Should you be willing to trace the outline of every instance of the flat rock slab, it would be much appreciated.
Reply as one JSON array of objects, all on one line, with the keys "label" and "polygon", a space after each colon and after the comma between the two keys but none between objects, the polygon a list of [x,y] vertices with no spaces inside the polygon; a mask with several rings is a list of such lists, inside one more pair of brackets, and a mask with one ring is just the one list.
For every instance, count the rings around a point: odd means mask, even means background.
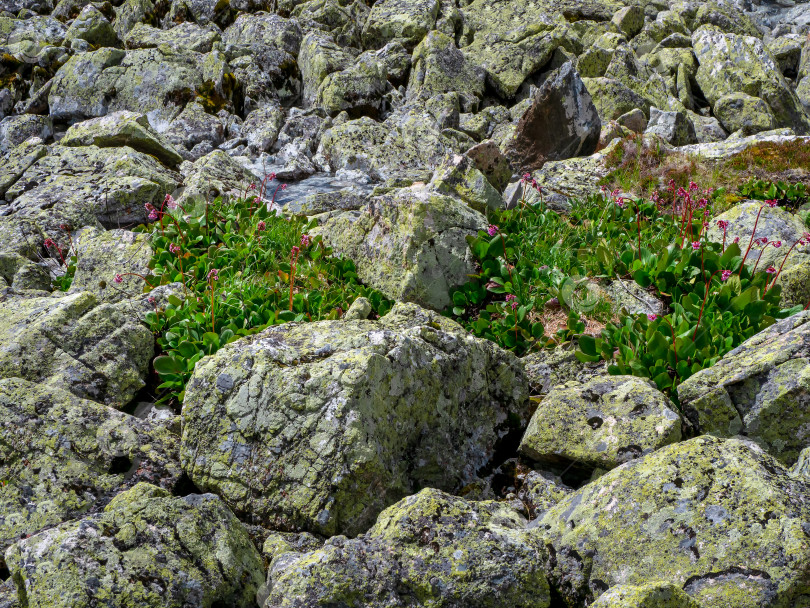
[{"label": "flat rock slab", "polygon": [[611,469],[681,439],[681,421],[671,402],[647,381],[631,376],[608,376],[591,380],[584,384],[572,382],[552,389],[539,405],[533,416],[520,444],[519,453],[536,461],[545,462],[574,462],[587,467]]},{"label": "flat rock slab", "polygon": [[182,465],[196,486],[220,495],[235,511],[271,529],[292,531],[305,530],[326,535],[359,533],[368,528],[383,509],[421,486],[455,490],[475,479],[477,471],[489,463],[502,437],[528,420],[526,385],[519,359],[490,342],[472,337],[454,322],[413,305],[399,304],[379,321],[329,321],[278,326],[227,345],[211,357],[200,361],[187,387],[183,413]]}]

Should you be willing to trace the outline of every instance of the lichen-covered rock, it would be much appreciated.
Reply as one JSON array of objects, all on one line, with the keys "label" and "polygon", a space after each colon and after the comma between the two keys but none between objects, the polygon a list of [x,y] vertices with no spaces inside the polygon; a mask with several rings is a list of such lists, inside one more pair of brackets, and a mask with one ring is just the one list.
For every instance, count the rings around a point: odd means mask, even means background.
[{"label": "lichen-covered rock", "polygon": [[512,171],[507,158],[501,151],[497,144],[491,140],[485,140],[466,151],[465,155],[469,157],[473,162],[476,168],[483,173],[489,183],[499,192],[503,192],[512,177]]},{"label": "lichen-covered rock", "polygon": [[807,482],[810,482],[810,447],[803,449],[800,453],[797,461],[791,468],[788,474],[792,477],[802,479]]},{"label": "lichen-covered rock", "polygon": [[438,15],[440,3],[436,0],[380,0],[373,5],[362,31],[362,39],[366,48],[380,48],[396,38],[411,48],[416,46],[434,26]]},{"label": "lichen-covered rock", "polygon": [[644,10],[639,6],[633,5],[621,9],[614,14],[611,20],[629,39],[638,34],[644,26]]},{"label": "lichen-covered rock", "polygon": [[153,156],[169,167],[173,167],[180,163],[183,159],[174,147],[161,135],[154,131],[145,115],[136,112],[119,111],[97,118],[88,120],[75,124],[69,128],[59,143],[64,146],[80,146],[115,147],[128,146],[133,149]]},{"label": "lichen-covered rock", "polygon": [[278,104],[271,103],[252,111],[245,119],[240,130],[246,139],[251,152],[257,155],[262,152],[269,151],[276,142],[280,131],[284,123],[284,112]]},{"label": "lichen-covered rock", "polygon": [[494,501],[472,502],[432,489],[425,489],[382,511],[374,527],[353,541],[340,536],[329,540],[317,551],[280,554],[274,559],[269,570],[264,608],[312,608],[338,605],[354,608],[381,608],[391,606],[456,606],[546,608],[550,601],[549,588],[540,564],[544,549],[525,528],[525,519],[506,505]]},{"label": "lichen-covered rock", "polygon": [[233,24],[227,28],[223,34],[223,42],[227,45],[249,45],[260,44],[277,48],[295,57],[298,55],[302,38],[302,33],[299,24],[293,19],[287,19],[270,13],[261,12],[252,14],[240,14]]},{"label": "lichen-covered rock", "polygon": [[699,437],[688,441],[671,445],[617,468],[562,500],[543,515],[535,530],[543,539],[549,551],[548,572],[550,582],[571,606],[597,597],[609,588],[620,584],[639,585],[654,581],[664,581],[676,584],[701,605],[716,608],[760,608],[764,606],[798,606],[803,602],[810,584],[810,543],[806,531],[810,510],[808,483],[791,478],[779,462],[746,441]]},{"label": "lichen-covered rock", "polygon": [[164,44],[160,47],[127,51],[105,48],[93,52],[74,55],[55,75],[48,99],[52,119],[73,121],[102,116],[116,110],[128,110],[147,114],[152,125],[158,127],[174,118],[194,95],[194,91],[203,84],[203,71],[199,68],[205,56],[189,51],[176,51]]},{"label": "lichen-covered rock", "polygon": [[16,252],[0,253],[0,277],[15,290],[31,290],[50,291],[52,282],[49,274],[42,267]]},{"label": "lichen-covered rock", "polygon": [[450,304],[449,290],[466,282],[469,274],[475,273],[474,261],[465,238],[487,228],[485,217],[464,203],[448,196],[439,194],[424,187],[415,186],[370,200],[364,209],[333,216],[315,230],[339,254],[354,260],[361,281],[380,290],[390,298],[414,302],[439,311]]},{"label": "lichen-covered rock", "polygon": [[210,494],[173,497],[167,491],[147,483],[140,483],[114,498],[103,512],[47,530],[11,546],[6,553],[6,560],[24,603],[32,608],[42,607],[67,608],[79,605],[121,608],[135,605],[146,608],[182,608],[187,606],[249,608],[255,605],[255,594],[263,579],[262,561],[246,530],[220,499]]},{"label": "lichen-covered rock", "polygon": [[700,608],[702,607],[678,586],[669,582],[651,582],[646,584],[636,585],[618,585],[610,589],[603,594],[592,604],[592,608]]},{"label": "lichen-covered rock", "polygon": [[161,135],[173,145],[184,159],[194,161],[209,153],[225,141],[225,125],[219,117],[207,112],[200,103],[193,102],[186,105],[182,112],[170,123]]},{"label": "lichen-covered rock", "polygon": [[154,352],[154,340],[151,332],[128,311],[126,302],[116,305],[99,303],[96,297],[88,292],[59,297],[38,297],[10,296],[0,303],[0,378],[20,377],[47,386],[65,389],[78,396],[116,407],[124,407],[143,386],[148,366]]},{"label": "lichen-covered rock", "polygon": [[[149,264],[153,254],[148,233],[135,233],[121,229],[105,231],[90,228],[82,231],[73,237],[73,244],[77,258],[75,275],[68,293],[75,293],[83,291],[93,293],[100,302],[118,302],[143,293],[146,286],[138,275],[144,276],[149,274]],[[115,283],[116,275],[122,275],[122,283]]]},{"label": "lichen-covered rock", "polygon": [[438,192],[459,198],[476,210],[485,213],[490,209],[496,209],[502,206],[502,196],[489,182],[483,173],[477,169],[473,160],[467,156],[458,155],[448,159],[438,167],[429,185]]},{"label": "lichen-covered rock", "polygon": [[183,413],[182,463],[185,471],[199,488],[217,492],[234,510],[277,530],[306,530],[322,534],[356,534],[366,529],[381,510],[421,486],[456,489],[475,478],[476,471],[489,462],[501,437],[528,418],[525,387],[519,360],[490,342],[474,338],[450,320],[408,304],[399,304],[379,321],[333,321],[277,326],[221,348],[215,355],[199,362],[187,387]]},{"label": "lichen-covered rock", "polygon": [[588,91],[571,63],[567,63],[551,74],[535,94],[529,106],[518,120],[514,135],[505,145],[505,154],[519,173],[540,169],[548,160],[562,160],[578,156],[587,156],[595,151],[599,140],[601,121]]},{"label": "lichen-covered rock", "polygon": [[0,151],[6,151],[21,144],[30,138],[38,138],[46,142],[53,134],[53,126],[52,121],[49,116],[43,116],[31,114],[25,114],[21,115],[8,117],[0,121]]},{"label": "lichen-covered rock", "polygon": [[355,0],[351,2],[341,2],[337,0],[308,0],[299,3],[298,0],[291,0],[297,4],[289,15],[297,19],[303,31],[308,32],[319,30],[330,34],[334,39],[336,43],[343,47],[361,47],[361,30],[367,19],[370,8],[364,3],[359,0]]},{"label": "lichen-covered rock", "polygon": [[0,217],[0,252],[11,253],[17,253],[30,260],[39,260],[38,256],[44,246],[45,237],[40,227],[34,221],[14,216]]},{"label": "lichen-covered rock", "polygon": [[519,453],[538,462],[570,462],[591,468],[611,469],[681,439],[681,421],[671,402],[648,381],[630,376],[608,376],[594,379],[584,384],[570,383],[552,389],[538,406],[521,441]]},{"label": "lichen-covered rock", "polygon": [[180,194],[176,198],[178,205],[182,205],[190,214],[196,206],[202,205],[220,196],[224,197],[237,196],[244,192],[247,186],[255,181],[255,176],[223,151],[216,150],[191,163],[184,163],[181,167],[184,185]]},{"label": "lichen-covered rock", "polygon": [[150,0],[123,0],[125,1],[115,8],[115,18],[113,23],[113,27],[120,40],[124,40],[126,36],[137,24],[142,22],[152,25],[156,25],[157,19],[154,3]]},{"label": "lichen-covered rock", "polygon": [[113,47],[120,46],[120,41],[110,21],[92,4],[87,4],[65,33],[65,42],[69,44],[72,40],[83,40],[96,47]]},{"label": "lichen-covered rock", "polygon": [[778,132],[760,133],[752,136],[736,138],[722,141],[680,147],[678,151],[685,154],[698,155],[707,160],[713,160],[727,158],[737,155],[753,147],[765,144],[772,144],[777,146],[781,144],[806,143],[810,146],[810,137],[791,135]]},{"label": "lichen-covered rock", "polygon": [[7,547],[20,539],[52,526],[101,509],[119,492],[141,481],[148,481],[170,490],[178,484],[182,473],[178,460],[179,439],[164,428],[57,389],[49,388],[17,378],[0,379],[0,426],[6,439],[0,449],[0,478],[5,482],[0,488],[0,558]]},{"label": "lichen-covered rock", "polygon": [[576,348],[557,347],[528,354],[522,359],[531,391],[534,395],[547,394],[553,387],[572,381],[580,383],[585,383],[597,376],[604,376],[608,374],[604,363],[584,363],[579,361],[575,355]]},{"label": "lichen-covered rock", "polygon": [[696,140],[700,144],[719,142],[725,141],[729,134],[723,128],[719,121],[714,117],[706,117],[691,111],[687,110],[687,117],[692,123],[695,130]]},{"label": "lichen-covered rock", "polygon": [[3,161],[0,164],[0,198],[4,197],[7,191],[25,172],[30,167],[38,160],[47,154],[47,148],[41,139],[35,137],[20,144],[15,146],[6,154],[0,157]]},{"label": "lichen-covered rock", "polygon": [[744,135],[752,135],[759,132],[771,130],[776,127],[776,121],[770,108],[765,101],[757,97],[753,97],[744,93],[737,92],[722,96],[715,103],[713,109],[714,114],[726,130],[732,133],[739,131]]},{"label": "lichen-covered rock", "polygon": [[810,443],[810,366],[808,359],[807,337],[810,333],[810,313],[803,312],[783,320],[751,338],[727,354],[713,366],[699,372],[679,385],[678,395],[685,414],[700,432],[725,437],[743,434],[758,442],[763,448],[786,465],[792,465],[798,457],[800,451]]},{"label": "lichen-covered rock", "polygon": [[810,133],[810,120],[804,111],[802,105],[780,72],[777,63],[762,43],[756,38],[723,32],[714,26],[702,26],[692,34],[694,52],[699,64],[695,78],[713,108],[721,97],[738,91],[764,100],[772,110],[777,127],[788,127],[800,134]]},{"label": "lichen-covered rock", "polygon": [[140,22],[132,28],[124,39],[124,44],[127,49],[153,48],[162,45],[167,45],[177,51],[187,50],[202,53],[207,53],[212,50],[214,44],[222,39],[219,33],[214,27],[203,27],[194,23],[184,22],[173,27],[169,30],[162,30]]},{"label": "lichen-covered rock", "polygon": [[388,86],[385,69],[377,60],[373,53],[364,53],[350,63],[349,67],[341,71],[334,72],[326,76],[321,83],[316,94],[315,104],[321,107],[329,114],[335,115],[344,110],[355,116],[362,115],[378,115],[382,107],[383,96]]},{"label": "lichen-covered rock", "polygon": [[642,109],[645,114],[649,114],[650,102],[623,83],[613,79],[602,77],[598,78],[582,78],[602,121],[616,120],[623,115],[635,109]]},{"label": "lichen-covered rock", "polygon": [[413,65],[411,71],[407,94],[411,98],[428,98],[441,93],[456,92],[476,98],[482,97],[484,92],[484,73],[471,65],[462,52],[458,50],[452,38],[438,31],[431,31],[415,49],[413,55]]},{"label": "lichen-covered rock", "polygon": [[609,79],[616,80],[635,92],[642,97],[651,105],[660,108],[666,108],[670,94],[668,85],[664,78],[645,62],[640,60],[634,51],[626,45],[620,45],[615,50],[604,76]]},{"label": "lichen-covered rock", "polygon": [[665,313],[665,304],[648,290],[643,288],[634,281],[618,279],[609,284],[605,290],[609,296],[615,311],[626,310],[628,314],[653,314],[661,316]]},{"label": "lichen-covered rock", "polygon": [[676,146],[682,146],[692,144],[697,142],[696,134],[694,127],[684,112],[676,111],[661,111],[656,108],[651,108],[649,121],[644,135],[656,135],[669,144]]},{"label": "lichen-covered rock", "polygon": [[8,213],[32,219],[52,235],[60,233],[60,224],[67,224],[75,228],[100,223],[107,226],[145,222],[148,215],[143,205],[150,203],[159,207],[167,192],[173,191],[180,182],[180,176],[166,168],[154,158],[129,147],[101,148],[92,145],[80,147],[54,146],[48,155],[41,158],[31,165],[7,191]]},{"label": "lichen-covered rock", "polygon": [[318,90],[322,82],[329,74],[347,69],[351,66],[354,55],[349,49],[345,49],[336,43],[332,37],[322,31],[314,31],[306,34],[302,40],[298,57],[298,63],[302,80],[302,95],[304,104],[308,107],[315,102]]}]

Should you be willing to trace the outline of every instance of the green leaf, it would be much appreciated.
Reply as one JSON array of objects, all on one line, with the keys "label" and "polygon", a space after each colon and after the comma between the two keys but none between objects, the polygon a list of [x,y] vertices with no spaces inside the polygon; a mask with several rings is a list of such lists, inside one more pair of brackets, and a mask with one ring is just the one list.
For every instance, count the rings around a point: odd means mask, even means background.
[{"label": "green leaf", "polygon": [[154,359],[153,364],[155,371],[161,376],[166,375],[179,374],[185,371],[184,366],[178,361],[171,356],[167,356],[159,356]]},{"label": "green leaf", "polygon": [[579,335],[579,349],[586,355],[592,357],[596,357],[596,359],[587,359],[590,360],[598,360],[602,357],[598,356],[599,350],[596,339],[588,334]]}]

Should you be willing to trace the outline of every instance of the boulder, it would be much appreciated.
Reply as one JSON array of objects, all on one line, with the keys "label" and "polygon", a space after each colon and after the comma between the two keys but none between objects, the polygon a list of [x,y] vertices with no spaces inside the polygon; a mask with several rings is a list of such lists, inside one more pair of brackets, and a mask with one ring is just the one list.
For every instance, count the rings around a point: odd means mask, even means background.
[{"label": "boulder", "polygon": [[153,157],[136,151],[128,146],[105,148],[90,145],[80,147],[54,146],[50,153],[33,163],[6,192],[9,213],[32,219],[52,235],[57,234],[62,223],[75,227],[100,224],[113,227],[123,224],[146,222],[147,217],[146,202],[159,207],[167,192],[173,191],[180,182],[180,176],[166,168]]},{"label": "boulder", "polygon": [[84,292],[60,297],[25,296],[19,295],[7,297],[0,306],[0,378],[18,377],[46,386],[64,389],[78,396],[118,408],[125,406],[144,385],[149,363],[154,353],[154,339],[151,333],[131,311],[126,301],[117,305],[100,303],[94,294]]},{"label": "boulder", "polygon": [[127,49],[155,48],[161,45],[167,45],[177,51],[191,51],[199,53],[209,53],[215,44],[221,40],[221,34],[212,26],[204,27],[193,23],[183,22],[167,30],[159,29],[143,23],[136,24],[127,34],[124,39],[124,44]]},{"label": "boulder", "polygon": [[182,474],[178,461],[179,439],[164,428],[55,388],[50,388],[17,378],[0,379],[0,427],[9,439],[1,450],[0,477],[5,482],[0,489],[0,556],[14,542],[60,523],[101,510],[117,493],[145,480],[170,490],[178,486]]},{"label": "boulder", "polygon": [[645,116],[649,114],[650,102],[624,84],[614,79],[602,77],[598,78],[582,78],[602,121],[616,120],[627,113],[639,108],[644,111]]},{"label": "boulder", "polygon": [[45,237],[40,228],[36,223],[30,220],[13,216],[0,216],[0,252],[7,253],[16,253],[30,260],[39,261],[39,255],[44,246]]},{"label": "boulder", "polygon": [[699,114],[687,110],[687,117],[692,124],[695,130],[696,139],[699,144],[711,143],[724,141],[729,135],[723,128],[719,121],[714,117],[705,117]]},{"label": "boulder", "polygon": [[604,363],[582,363],[575,356],[576,349],[574,344],[567,347],[562,346],[551,349],[546,349],[531,353],[522,358],[531,393],[535,395],[545,395],[554,387],[570,382],[574,382],[583,384],[598,376],[607,376],[607,371]]},{"label": "boulder", "polygon": [[52,283],[49,273],[29,259],[15,252],[0,253],[0,278],[15,291],[29,290],[50,291]]},{"label": "boulder", "polygon": [[201,103],[192,102],[186,105],[182,112],[170,123],[162,135],[173,145],[185,160],[195,161],[212,151],[225,141],[225,126],[219,117],[207,112]]},{"label": "boulder", "polygon": [[359,211],[342,213],[331,217],[315,230],[338,254],[354,260],[360,281],[383,292],[389,298],[412,302],[441,311],[450,304],[449,290],[468,281],[468,275],[475,273],[474,259],[465,238],[487,227],[485,217],[459,200],[434,192],[422,185],[398,190],[371,200]]},{"label": "boulder", "polygon": [[614,14],[611,20],[628,39],[633,37],[641,31],[644,25],[645,17],[643,9],[639,6],[634,5],[622,8]]},{"label": "boulder", "polygon": [[547,571],[551,585],[570,606],[590,603],[608,589],[617,585],[641,585],[654,581],[670,582],[680,587],[701,605],[716,608],[753,608],[802,605],[809,583],[807,522],[810,517],[809,484],[792,478],[781,464],[749,442],[705,436],[674,444],[612,470],[559,502],[542,516],[534,529],[548,547]]},{"label": "boulder", "polygon": [[337,0],[307,0],[303,2],[296,0],[290,0],[297,4],[292,10],[290,15],[297,19],[303,31],[308,32],[320,30],[333,36],[336,43],[342,47],[350,47],[359,48],[361,44],[361,35],[363,26],[367,20],[370,9],[366,4],[358,0],[350,2],[341,2]]},{"label": "boulder", "polygon": [[796,95],[782,75],[774,58],[758,38],[723,32],[714,26],[702,26],[692,34],[694,52],[699,64],[695,78],[713,108],[722,96],[734,93],[741,93],[760,98],[767,103],[773,114],[776,127],[788,127],[800,134],[810,133],[810,121]]},{"label": "boulder", "polygon": [[8,189],[35,163],[47,154],[47,148],[39,138],[33,136],[33,138],[13,147],[9,152],[1,156],[2,162],[0,165],[0,198],[4,198]]},{"label": "boulder", "polygon": [[539,169],[549,160],[562,160],[578,156],[587,156],[595,151],[599,140],[601,121],[589,93],[572,64],[568,63],[547,78],[535,94],[530,105],[518,120],[514,135],[505,145],[505,154],[519,173]]},{"label": "boulder", "polygon": [[264,608],[311,607],[331,605],[372,608],[412,605],[451,606],[508,606],[518,608],[547,608],[550,604],[550,592],[538,558],[544,549],[525,529],[526,520],[506,505],[494,501],[472,502],[432,489],[425,489],[385,509],[368,533],[352,540],[338,536],[327,541],[321,549],[277,554],[271,563],[266,588],[260,595]]},{"label": "boulder", "polygon": [[115,8],[115,18],[113,22],[113,27],[120,40],[125,40],[126,36],[137,24],[142,22],[148,24],[155,25],[156,21],[155,6],[151,0],[123,0],[125,1]]},{"label": "boulder", "polygon": [[255,175],[246,169],[224,151],[216,150],[191,163],[185,163],[181,168],[184,185],[180,193],[176,198],[178,205],[182,205],[189,213],[195,213],[198,206],[200,213],[204,204],[211,201],[220,196],[225,197],[238,197],[245,193],[248,186],[256,181]]},{"label": "boulder", "polygon": [[491,140],[485,140],[466,151],[465,155],[469,157],[473,162],[476,168],[483,173],[489,183],[499,192],[503,192],[512,177],[512,171],[507,158],[503,154],[497,144]]},{"label": "boulder", "polygon": [[490,462],[501,439],[528,418],[525,385],[518,359],[488,341],[475,338],[452,321],[409,304],[396,304],[392,311],[378,321],[331,321],[275,326],[222,347],[214,356],[199,361],[187,387],[183,411],[182,467],[201,489],[217,492],[237,513],[250,514],[252,521],[282,531],[304,530],[326,535],[359,533],[367,529],[383,509],[422,486],[456,490],[475,478],[476,472]]},{"label": "boulder", "polygon": [[438,192],[459,198],[477,211],[484,213],[491,209],[497,209],[501,207],[503,202],[501,195],[489,182],[484,174],[476,168],[474,161],[467,156],[458,155],[447,159],[436,170],[429,185]]},{"label": "boulder", "polygon": [[777,125],[773,113],[767,103],[760,98],[738,92],[722,96],[715,102],[713,110],[714,114],[726,130],[731,133],[739,131],[744,135],[748,136],[763,131],[773,130]]},{"label": "boulder", "polygon": [[684,112],[676,111],[661,111],[656,108],[651,108],[648,125],[644,132],[645,135],[654,135],[659,137],[667,143],[676,146],[682,146],[697,143],[697,138],[694,127]]},{"label": "boulder", "polygon": [[427,34],[434,27],[439,11],[440,4],[438,0],[378,0],[372,7],[362,31],[362,40],[366,48],[378,49],[394,39],[401,41],[409,48],[414,48]]},{"label": "boulder", "polygon": [[255,110],[246,117],[241,130],[246,139],[252,153],[258,155],[262,152],[269,151],[276,142],[280,131],[284,123],[284,112],[278,104],[271,103]]},{"label": "boulder", "polygon": [[[77,258],[75,274],[68,293],[89,292],[93,293],[99,302],[115,303],[142,294],[146,287],[143,280],[137,275],[145,276],[149,274],[149,267],[153,254],[149,233],[136,233],[121,229],[103,230],[90,228],[83,230],[73,237],[74,252]],[[115,283],[116,275],[122,275],[122,283]]]},{"label": "boulder", "polygon": [[304,104],[307,108],[315,102],[319,87],[323,81],[329,74],[347,69],[351,66],[355,56],[350,49],[346,49],[336,43],[332,37],[325,32],[313,31],[306,34],[302,40],[298,57],[298,65],[301,73],[302,83],[302,95]]},{"label": "boulder", "polygon": [[441,93],[456,92],[476,100],[484,96],[484,73],[469,63],[465,56],[456,46],[452,38],[438,31],[431,31],[414,50],[413,59],[407,94],[409,98],[429,98]]},{"label": "boulder", "polygon": [[87,4],[78,16],[72,23],[66,32],[65,37],[66,45],[75,40],[83,40],[96,47],[119,47],[121,43],[110,21],[92,4]]},{"label": "boulder", "polygon": [[538,406],[520,443],[519,453],[537,462],[570,464],[592,469],[597,468],[609,470],[681,439],[681,421],[671,402],[648,381],[630,376],[598,377],[583,384],[572,382],[553,388]]},{"label": "boulder", "polygon": [[700,608],[702,607],[677,585],[667,582],[651,582],[646,584],[636,585],[618,585],[609,589],[592,604],[592,608]]},{"label": "boulder", "polygon": [[128,146],[136,151],[153,156],[169,167],[174,167],[184,160],[171,143],[151,127],[146,116],[137,112],[119,111],[97,118],[88,120],[75,124],[69,128],[59,143],[63,146],[96,146],[100,148]]},{"label": "boulder", "polygon": [[263,579],[263,563],[246,530],[220,499],[210,494],[173,497],[167,491],[147,483],[140,483],[114,498],[102,512],[60,525],[18,542],[6,551],[6,560],[24,605],[60,608],[103,603],[114,608],[124,608],[136,598],[138,605],[147,608],[182,608],[188,606],[227,606],[235,608],[252,608],[255,604],[255,594]]},{"label": "boulder", "polygon": [[787,466],[791,465],[798,459],[800,451],[810,443],[810,367],[805,340],[810,331],[810,313],[802,312],[781,321],[761,332],[724,356],[712,367],[702,370],[679,385],[678,394],[684,413],[700,432],[725,437],[745,435],[760,444],[763,449]]},{"label": "boulder", "polygon": [[364,53],[350,63],[349,67],[341,71],[334,72],[326,76],[321,83],[316,94],[315,105],[322,107],[328,114],[335,115],[345,110],[352,116],[370,115],[375,116],[379,115],[383,105],[383,97],[388,87],[385,69],[372,54]]},{"label": "boulder", "polygon": [[30,138],[38,138],[43,141],[47,141],[53,136],[53,126],[52,121],[49,116],[43,116],[32,114],[24,114],[16,116],[10,116],[0,121],[0,152],[7,151],[21,144]]}]

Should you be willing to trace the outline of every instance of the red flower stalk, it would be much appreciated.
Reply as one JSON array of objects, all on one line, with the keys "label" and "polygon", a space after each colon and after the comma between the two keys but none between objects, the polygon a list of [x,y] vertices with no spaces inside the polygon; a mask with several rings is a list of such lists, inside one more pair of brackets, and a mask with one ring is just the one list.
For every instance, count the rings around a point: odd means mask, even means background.
[{"label": "red flower stalk", "polygon": [[738,276],[741,276],[741,272],[747,258],[749,252],[754,241],[754,235],[755,237],[757,227],[761,212],[765,207],[765,205],[762,205],[759,210],[756,219],[750,240],[741,264],[740,268],[738,272]]},{"label": "red flower stalk", "polygon": [[722,272],[724,277],[726,271],[720,269],[712,273],[706,285],[706,289],[704,297],[699,314],[699,317],[693,333],[692,339],[694,343],[696,335],[697,330],[701,322],[703,313],[710,289],[712,280],[716,274]]},{"label": "red flower stalk", "polygon": [[804,233],[803,237],[799,239],[792,244],[775,275],[773,280],[770,285],[766,287],[765,291],[773,287],[773,286],[780,275],[783,267],[787,259],[797,244],[805,245],[810,239],[810,233]]},{"label": "red flower stalk", "polygon": [[55,249],[58,253],[61,260],[63,266],[67,266],[66,262],[60,247],[58,245],[53,239],[48,238],[44,242],[44,246],[48,249]]}]

